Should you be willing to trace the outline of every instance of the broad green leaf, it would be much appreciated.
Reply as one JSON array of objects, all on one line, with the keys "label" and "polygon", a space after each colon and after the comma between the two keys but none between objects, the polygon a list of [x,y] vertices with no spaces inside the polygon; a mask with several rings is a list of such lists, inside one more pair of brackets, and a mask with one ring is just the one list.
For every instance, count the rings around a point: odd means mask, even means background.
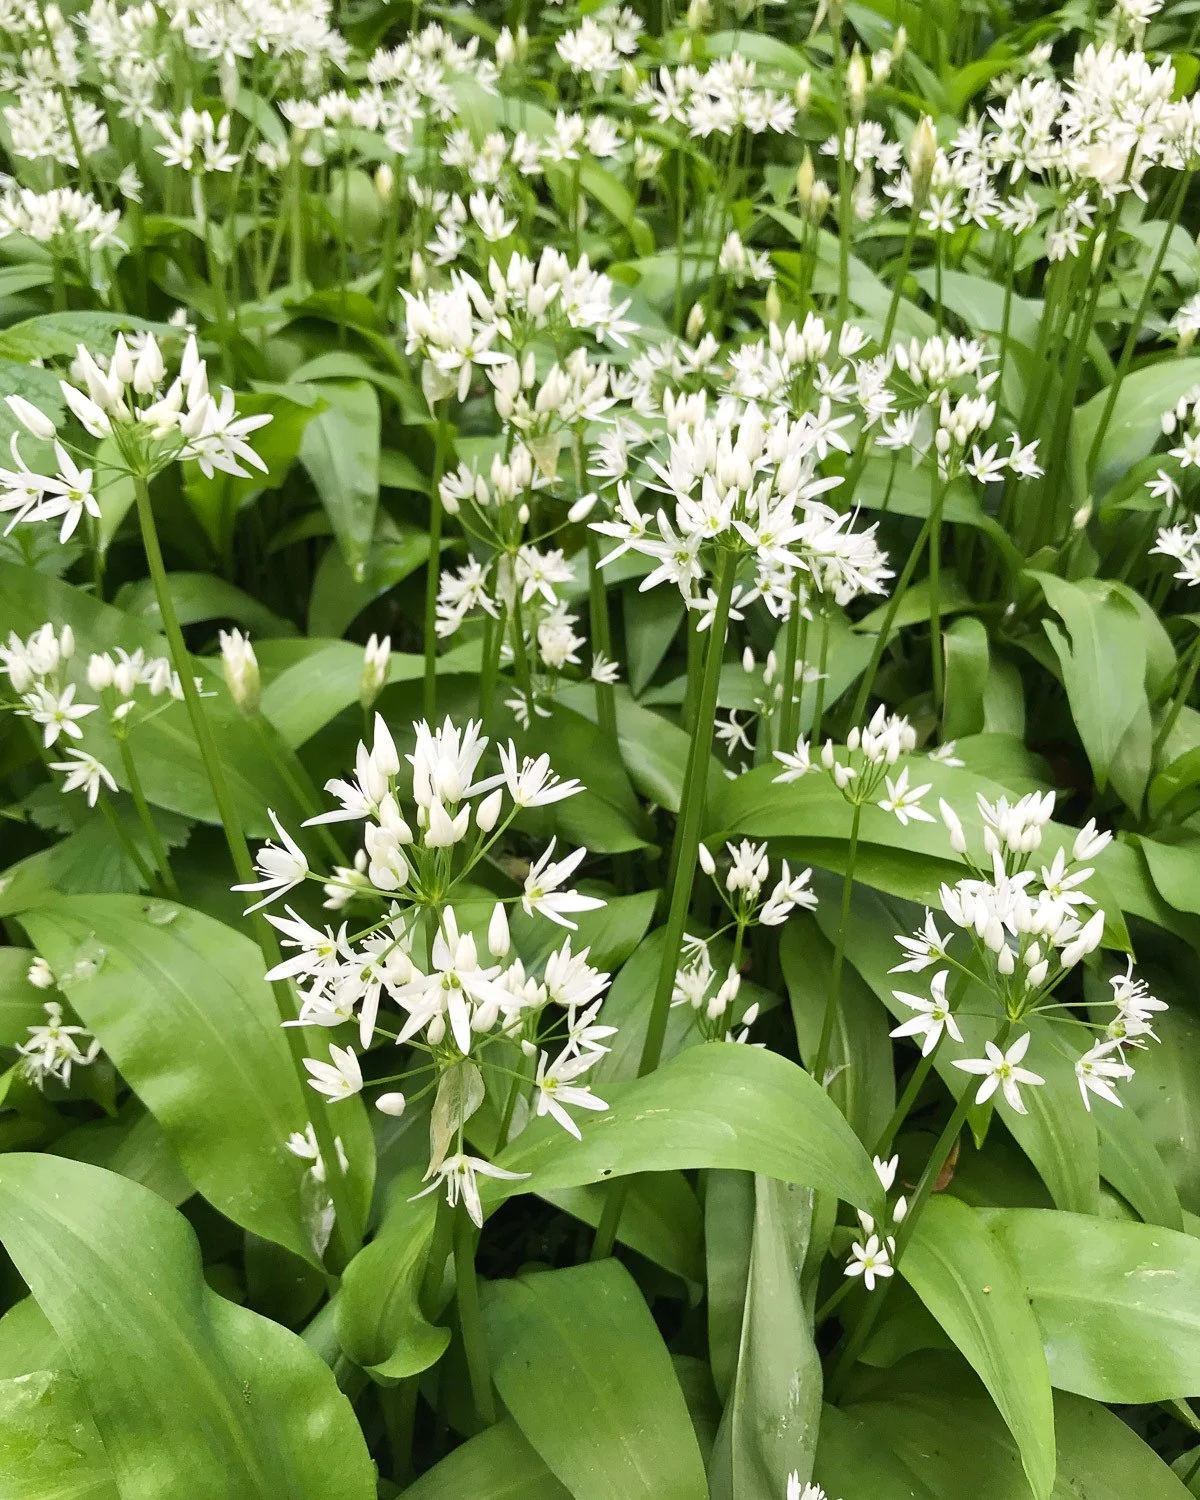
[{"label": "broad green leaf", "polygon": [[180,1165],[177,1153],[158,1121],[141,1104],[135,1096],[130,1095],[122,1105],[115,1119],[89,1121],[70,1130],[56,1139],[51,1148],[54,1154],[89,1163],[129,1178],[156,1192],[174,1207],[182,1203],[195,1191]]},{"label": "broad green leaf", "polygon": [[[844,966],[828,1067],[832,1076],[829,1093],[867,1148],[879,1139],[895,1108],[895,1077],[887,1013],[852,965]],[[808,1063],[817,1050],[832,976],[833,947],[810,913],[795,913],[785,926],[780,943],[780,962],[788,992],[802,1058]]]},{"label": "broad green leaf", "polygon": [[715,1391],[722,1406],[729,1399],[738,1365],[754,1229],[756,1176],[747,1172],[709,1169],[703,1177],[704,1195],[708,1361]]},{"label": "broad green leaf", "polygon": [[1155,1017],[1155,1029],[1160,1041],[1139,1055],[1133,1078],[1121,1087],[1126,1109],[1134,1110],[1175,1186],[1183,1208],[1200,1213],[1200,1022],[1166,973],[1149,968],[1141,972],[1153,991],[1172,1003],[1168,1010]]},{"label": "broad green leaf", "polygon": [[[816,1474],[829,1495],[876,1500],[1029,1500],[1030,1490],[1015,1443],[989,1399],[959,1359],[952,1355],[921,1355],[890,1372],[840,1409],[824,1409]],[[1159,1457],[1121,1419],[1099,1404],[1059,1392],[1053,1400],[1058,1466],[1051,1497],[1058,1500],[1186,1500],[1187,1492]]]},{"label": "broad green leaf", "polygon": [[461,1445],[404,1491],[405,1500],[488,1500],[570,1500],[571,1493],[554,1476],[511,1419],[505,1419]]},{"label": "broad green leaf", "polygon": [[[704,1284],[704,1226],[697,1197],[682,1172],[658,1172],[625,1179],[630,1185],[619,1224],[619,1241],[687,1282],[698,1291]],[[539,1196],[595,1229],[599,1225],[609,1196],[604,1184],[595,1183],[572,1188],[546,1189]]]},{"label": "broad green leaf", "polygon": [[1182,1209],[1176,1187],[1148,1130],[1132,1107],[1098,1108],[1093,1111],[1097,1130],[1100,1172],[1104,1179],[1125,1198],[1146,1223],[1183,1231]]},{"label": "broad green leaf", "polygon": [[[320,642],[318,649],[278,673],[264,689],[260,709],[289,746],[297,749],[346,708],[358,703],[364,656],[363,648],[347,641]],[[423,657],[395,652],[389,660],[388,683],[418,680],[423,673]]]},{"label": "broad green leaf", "polygon": [[985,722],[985,697],[990,665],[987,629],[977,617],[969,615],[954,621],[944,634],[945,666],[945,702],[943,714],[943,732],[946,738],[954,739],[982,732]]},{"label": "broad green leaf", "polygon": [[580,1500],[708,1500],[704,1468],[688,1411],[662,1337],[635,1282],[621,1265],[612,1259],[561,1270],[537,1273],[487,1285],[484,1312],[496,1388],[523,1433],[555,1476]]},{"label": "broad green leaf", "polygon": [[[69,585],[28,568],[0,560],[0,635],[11,629],[24,639],[48,621],[73,627],[77,643],[69,674],[79,686],[79,701],[95,701],[85,679],[90,653],[142,647],[150,657],[167,655],[166,641],[141,621]],[[217,675],[209,675],[210,663],[195,661],[198,673],[209,678],[214,696],[204,699],[204,708],[218,745],[231,791],[248,835],[254,838],[272,831],[266,808],[274,808],[285,821],[296,827],[304,815],[261,730],[241,717]],[[130,740],[146,795],[152,803],[191,818],[218,822],[217,811],[184,704],[174,703],[151,720],[134,726]],[[98,754],[120,783],[123,774],[116,748],[102,724],[103,714],[92,714],[84,722],[84,735],[79,745]]]},{"label": "broad green leaf", "polygon": [[1137,1404],[1192,1396],[1200,1391],[1200,1243],[1192,1236],[1155,1226],[1039,1210],[983,1210],[983,1220],[1016,1269],[1040,1327],[1052,1381],[1057,1387],[1104,1401]]},{"label": "broad green leaf", "polygon": [[1039,1332],[1012,1259],[990,1234],[979,1212],[953,1198],[944,1196],[929,1199],[899,1264],[900,1271],[983,1381],[1019,1446],[1025,1474],[1037,1500],[1046,1500],[1053,1490],[1055,1471],[1055,1439],[1050,1378]]},{"label": "broad green leaf", "polygon": [[194,1500],[367,1500],[375,1494],[374,1471],[352,1410],[319,1357],[291,1332],[217,1297],[204,1284],[198,1243],[188,1223],[152,1192],[110,1172],[56,1158],[13,1153],[0,1160],[0,1238],[56,1333],[91,1414],[121,1500],[157,1500],[179,1492],[180,1475]]},{"label": "broad green leaf", "polygon": [[346,563],[356,579],[365,576],[366,561],[374,532],[379,493],[380,411],[378,395],[370,382],[326,382],[316,388],[327,406],[306,425],[299,452],[300,460],[309,473],[332,525]]},{"label": "broad green leaf", "polygon": [[789,1474],[797,1470],[803,1482],[811,1475],[821,1411],[822,1372],[812,1330],[812,1316],[801,1289],[801,1274],[809,1242],[812,1217],[812,1191],[758,1176],[754,1181],[755,1201],[754,1226],[736,1370],[708,1472],[713,1500],[776,1500],[785,1493]]},{"label": "broad green leaf", "polygon": [[[209,574],[176,572],[168,575],[171,597],[181,624],[185,626],[215,620],[230,619],[257,637],[287,636],[296,634],[296,627],[291,621],[282,618],[243,590],[226,580]],[[151,579],[142,579],[123,588],[116,599],[122,609],[143,620],[154,630],[162,629],[161,615]]]},{"label": "broad green leaf", "polygon": [[[179,906],[120,896],[71,897],[23,912],[20,920],[53,969],[69,1001],[164,1130],[193,1185],[230,1219],[312,1261],[319,1261],[304,1192],[305,1165],[287,1149],[288,1136],[305,1128],[311,1107],[297,1079],[255,943],[206,915]],[[360,1100],[346,1100],[332,1119],[343,1139],[362,1209],[369,1197],[373,1154]]]},{"label": "broad green leaf", "polygon": [[111,1469],[78,1382],[69,1372],[39,1370],[0,1380],[0,1490],[8,1500],[119,1500]]},{"label": "broad green leaf", "polygon": [[489,1184],[484,1198],[494,1202],[522,1191],[538,1192],[642,1172],[720,1167],[752,1171],[828,1191],[857,1206],[879,1210],[879,1186],[870,1159],[841,1114],[808,1074],[779,1055],[747,1046],[715,1042],[686,1049],[663,1064],[655,1073],[631,1083],[603,1085],[610,1109],[580,1122],[582,1138],[579,1142],[545,1119],[536,1120],[497,1160],[508,1170],[531,1174],[520,1183]]},{"label": "broad green leaf", "polygon": [[645,593],[630,585],[621,591],[630,689],[639,696],[647,686],[668,650],[683,621],[684,607],[678,593],[658,588]]},{"label": "broad green leaf", "polygon": [[411,526],[397,526],[381,513],[375,537],[366,556],[363,571],[359,574],[338,545],[327,548],[318,566],[308,606],[308,631],[313,636],[340,636],[366,607],[424,566],[429,553],[429,538],[426,532]]},{"label": "broad green leaf", "polygon": [[[1072,714],[1099,790],[1103,792],[1123,740],[1145,698],[1146,653],[1137,611],[1122,595],[1099,580],[1086,579],[1074,584],[1047,573],[1032,572],[1029,576],[1039,582],[1048,603],[1065,624],[1066,634],[1052,620],[1043,623],[1059,661]],[[1115,788],[1131,807],[1140,803],[1149,769],[1148,761],[1143,771],[1136,770]]]},{"label": "broad green leaf", "polygon": [[[1127,375],[1100,445],[1093,473],[1095,494],[1101,495],[1136,462],[1150,453],[1162,436],[1161,416],[1200,381],[1200,357],[1180,359],[1169,358],[1148,365]],[[1076,442],[1085,455],[1091,449],[1108,397],[1108,389],[1102,389],[1078,410],[1075,418]]]},{"label": "broad green leaf", "polygon": [[124,314],[99,311],[72,311],[39,315],[14,324],[0,332],[0,358],[26,363],[36,360],[74,357],[81,342],[92,352],[106,355],[111,351],[117,332],[134,329],[169,335],[176,332],[171,326]]},{"label": "broad green leaf", "polygon": [[0,1046],[11,1047],[26,1039],[29,1026],[42,1023],[45,1019],[44,1004],[49,995],[29,982],[27,977],[30,964],[35,956],[31,950],[17,947],[1,947],[0,952]]},{"label": "broad green leaf", "polygon": [[437,1202],[433,1196],[412,1198],[421,1189],[418,1170],[402,1174],[392,1186],[390,1205],[372,1242],[357,1254],[345,1271],[337,1303],[337,1336],[346,1355],[384,1385],[427,1369],[441,1357],[449,1342],[449,1330],[430,1324],[423,1315],[418,1301],[433,1233]]}]

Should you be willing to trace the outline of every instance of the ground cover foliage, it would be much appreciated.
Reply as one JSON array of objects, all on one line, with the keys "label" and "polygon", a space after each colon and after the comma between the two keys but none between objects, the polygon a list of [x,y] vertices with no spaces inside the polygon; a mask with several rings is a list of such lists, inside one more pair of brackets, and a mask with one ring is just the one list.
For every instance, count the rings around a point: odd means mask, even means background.
[{"label": "ground cover foliage", "polygon": [[0,204],[0,829],[0,1494],[109,1500],[362,1500],[374,1496],[680,1500],[1160,1500],[1200,1493],[1200,1009],[1200,709],[1200,521],[1197,0],[991,4],[979,0],[426,5],[314,0],[100,0],[74,7],[4,0]]}]

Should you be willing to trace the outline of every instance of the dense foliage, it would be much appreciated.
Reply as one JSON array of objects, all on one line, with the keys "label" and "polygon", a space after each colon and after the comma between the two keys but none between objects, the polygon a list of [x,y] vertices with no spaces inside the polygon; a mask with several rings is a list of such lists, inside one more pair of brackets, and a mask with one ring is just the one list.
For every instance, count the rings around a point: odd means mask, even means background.
[{"label": "dense foliage", "polygon": [[609,1500],[1163,1500],[1200,1492],[1200,1059],[1200,616],[1190,606],[1200,575],[1200,250],[1200,1],[694,0],[439,6],[317,0],[0,0],[0,438],[0,769],[5,833],[0,890],[0,1492],[10,1500],[363,1500],[377,1496]]}]

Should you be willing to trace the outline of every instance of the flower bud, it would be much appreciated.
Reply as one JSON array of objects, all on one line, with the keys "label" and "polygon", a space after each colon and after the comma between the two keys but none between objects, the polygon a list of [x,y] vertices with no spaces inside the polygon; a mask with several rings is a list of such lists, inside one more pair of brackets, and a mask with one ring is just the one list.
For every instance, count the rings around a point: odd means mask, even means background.
[{"label": "flower bud", "polygon": [[798,201],[802,209],[806,210],[809,206],[812,198],[815,181],[815,168],[811,154],[806,147],[800,166],[796,172],[795,187]]},{"label": "flower bud", "polygon": [[250,639],[235,629],[227,633],[223,631],[219,635],[223,673],[227,687],[239,710],[246,717],[253,717],[258,711],[261,693],[261,684],[257,660]]},{"label": "flower bud", "polygon": [[781,321],[782,313],[782,302],[776,286],[773,281],[768,287],[765,298],[765,311],[768,324],[777,325]]},{"label": "flower bud", "polygon": [[7,404],[17,419],[34,437],[44,440],[52,440],[56,435],[56,425],[42,412],[26,399],[14,394],[6,397]]},{"label": "flower bud", "polygon": [[696,301],[689,313],[685,329],[686,337],[693,342],[697,342],[704,329],[705,323],[705,311],[702,303]]},{"label": "flower bud", "polygon": [[359,701],[363,710],[369,710],[374,704],[387,681],[391,646],[389,636],[385,636],[381,642],[373,632],[365,648],[362,671],[360,680]]},{"label": "flower bud", "polygon": [[503,793],[502,788],[497,788],[486,797],[478,805],[475,812],[476,824],[480,831],[484,833],[490,833],[495,826],[501,810]]},{"label": "flower bud", "polygon": [[389,163],[384,162],[378,168],[375,174],[374,183],[379,199],[385,204],[390,202],[394,193],[395,181],[394,171]]},{"label": "flower bud", "polygon": [[924,114],[913,133],[909,147],[909,165],[912,182],[914,209],[925,204],[931,183],[937,155],[937,141],[936,130],[930,116]]},{"label": "flower bud", "polygon": [[87,671],[87,679],[89,687],[95,692],[101,692],[112,686],[114,679],[115,665],[111,657],[106,654],[93,654],[89,659]]},{"label": "flower bud", "polygon": [[715,874],[716,868],[715,860],[711,852],[705,845],[700,844],[697,852],[700,865],[705,874],[711,877]]},{"label": "flower bud", "polygon": [[395,1118],[402,1116],[406,1107],[405,1095],[401,1092],[389,1092],[381,1095],[376,1099],[375,1104],[376,1109],[385,1114]]},{"label": "flower bud", "polygon": [[810,74],[806,71],[798,78],[794,87],[794,100],[798,114],[803,114],[807,112],[811,99],[811,91],[812,83]]},{"label": "flower bud", "polygon": [[846,68],[846,85],[847,101],[851,117],[855,122],[861,119],[865,106],[868,82],[868,72],[866,63],[860,51],[856,47]]},{"label": "flower bud", "polygon": [[508,954],[511,944],[510,932],[506,912],[502,903],[496,902],[489,924],[487,938],[489,953],[496,958],[502,958]]}]

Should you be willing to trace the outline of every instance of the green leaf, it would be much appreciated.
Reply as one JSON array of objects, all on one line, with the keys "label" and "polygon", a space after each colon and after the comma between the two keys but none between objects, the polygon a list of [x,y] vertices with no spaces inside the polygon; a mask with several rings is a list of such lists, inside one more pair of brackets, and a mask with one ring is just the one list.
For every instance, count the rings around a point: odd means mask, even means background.
[{"label": "green leaf", "polygon": [[153,1193],[115,1174],[55,1158],[13,1153],[0,1159],[0,1238],[59,1339],[101,1440],[116,1492],[125,1500],[158,1500],[176,1492],[185,1474],[189,1496],[199,1500],[365,1500],[375,1495],[374,1470],[352,1410],[320,1358],[292,1333],[211,1293],[203,1282],[199,1246],[188,1223]]},{"label": "green leaf", "polygon": [[[203,573],[177,573],[168,574],[171,597],[181,624],[185,626],[208,621],[230,619],[254,635],[264,637],[296,635],[296,626],[290,621],[282,618],[243,590],[224,579]],[[163,628],[152,580],[143,579],[122,588],[117,599],[120,608],[143,620],[154,630]]]},{"label": "green leaf", "polygon": [[15,947],[1,947],[0,952],[0,1046],[11,1047],[26,1039],[28,1027],[44,1022],[44,1003],[48,995],[30,983],[27,976],[30,963],[35,956],[31,950]]},{"label": "green leaf", "polygon": [[69,1373],[41,1370],[0,1381],[0,1487],[7,1500],[119,1500],[112,1473],[78,1382]]},{"label": "green leaf", "polygon": [[1141,1403],[1193,1396],[1200,1391],[1200,1242],[1188,1235],[1154,1226],[1049,1211],[1007,1210],[981,1211],[992,1236],[1015,1267],[1041,1330],[1052,1382],[1060,1388],[1103,1401]]},{"label": "green leaf", "polygon": [[1055,1440],[1050,1377],[1038,1329],[1013,1262],[989,1232],[979,1212],[952,1198],[944,1196],[929,1199],[899,1265],[902,1274],[981,1378],[1018,1443],[1025,1473],[1037,1500],[1047,1500],[1054,1486]]},{"label": "green leaf", "polygon": [[[363,648],[347,641],[315,642],[317,649],[278,673],[264,688],[260,707],[287,745],[297,749],[346,708],[358,702],[364,658]],[[423,657],[395,652],[389,660],[388,683],[418,680],[423,672]]]},{"label": "green leaf", "polygon": [[378,395],[373,385],[362,380],[344,383],[322,383],[316,388],[327,406],[306,425],[299,452],[300,460],[311,476],[353,577],[360,579],[365,575],[366,562],[374,532],[379,493],[380,431],[381,419]]},{"label": "green leaf", "polygon": [[821,1411],[822,1371],[812,1331],[812,1316],[803,1296],[801,1274],[809,1243],[812,1217],[812,1191],[758,1176],[754,1181],[755,1201],[754,1228],[735,1376],[708,1471],[713,1500],[780,1500],[793,1470],[805,1481],[811,1475]]},{"label": "green leaf", "polygon": [[1176,1189],[1183,1208],[1200,1213],[1200,1022],[1165,973],[1147,969],[1142,972],[1152,989],[1172,1002],[1170,1009],[1155,1017],[1155,1029],[1160,1041],[1139,1056],[1133,1078],[1122,1086],[1125,1107],[1135,1112]]},{"label": "green leaf", "polygon": [[[877,1500],[1029,1500],[1030,1491],[1015,1444],[989,1398],[960,1360],[953,1355],[922,1355],[889,1372],[841,1409],[824,1409],[816,1475],[831,1496]],[[1122,1420],[1098,1404],[1060,1392],[1053,1400],[1058,1462],[1052,1500],[1185,1500],[1188,1493],[1158,1456]]]},{"label": "green leaf", "polygon": [[[1126,376],[1099,449],[1092,476],[1095,495],[1100,496],[1136,462],[1150,453],[1162,436],[1161,416],[1200,381],[1200,357],[1178,359],[1172,357],[1144,366]],[[1076,444],[1085,455],[1091,449],[1109,393],[1103,388],[1079,409],[1075,416]]]},{"label": "green leaf", "polygon": [[346,1355],[384,1385],[427,1369],[441,1357],[449,1343],[449,1330],[428,1323],[418,1303],[438,1206],[433,1196],[412,1198],[420,1190],[419,1172],[415,1168],[396,1179],[385,1216],[372,1242],[358,1253],[346,1269],[336,1306],[338,1339]]},{"label": "green leaf", "polygon": [[340,636],[366,607],[424,565],[428,557],[429,537],[424,530],[409,526],[396,526],[381,515],[377,532],[361,574],[346,559],[341,547],[328,547],[318,564],[308,608],[308,631],[313,636]]},{"label": "green leaf", "polygon": [[[845,968],[829,1059],[829,1093],[865,1145],[874,1146],[888,1122],[895,1106],[895,1076],[887,1013],[853,967]],[[833,948],[810,913],[795,913],[785,927],[780,943],[780,963],[790,999],[801,1056],[806,1062],[817,1052],[832,975]]]},{"label": "green leaf", "polygon": [[94,1120],[75,1127],[56,1139],[51,1148],[54,1154],[89,1163],[129,1178],[154,1191],[175,1208],[191,1196],[194,1190],[182,1169],[175,1149],[154,1116],[145,1109],[134,1095],[129,1095],[114,1120]]},{"label": "green leaf", "polygon": [[[73,1007],[166,1133],[194,1187],[233,1221],[319,1264],[304,1195],[305,1165],[286,1148],[288,1136],[305,1128],[309,1113],[268,986],[260,951],[250,939],[205,915],[183,907],[126,896],[76,896],[22,912],[21,921],[53,969]],[[346,1100],[336,1116],[364,1211],[374,1158],[361,1100]]]},{"label": "green leaf", "polygon": [[[25,639],[48,620],[72,626],[77,644],[68,675],[79,687],[79,701],[95,701],[86,683],[86,667],[90,653],[142,647],[150,657],[167,655],[166,641],[142,622],[76,588],[31,569],[0,561],[0,634],[12,629]],[[245,831],[252,838],[272,832],[266,808],[274,808],[285,822],[297,826],[304,815],[259,730],[242,718],[225,689],[212,679],[214,695],[203,702]],[[129,737],[147,798],[154,804],[195,819],[220,821],[184,704],[174,703],[149,721],[135,725]],[[83,721],[84,733],[79,745],[98,754],[120,783],[123,775],[115,745],[102,724],[103,714],[93,714]],[[211,664],[194,658],[198,675],[207,676]]]},{"label": "green leaf", "polygon": [[[1105,790],[1118,750],[1140,707],[1146,705],[1145,681],[1147,658],[1138,612],[1123,596],[1100,580],[1086,579],[1074,584],[1047,573],[1032,572],[1050,606],[1066,625],[1066,635],[1051,620],[1043,623],[1059,662],[1072,714],[1099,791]],[[1143,769],[1136,768],[1113,785],[1130,807],[1139,805],[1149,773],[1148,759]]]},{"label": "green leaf", "polygon": [[946,738],[954,739],[982,732],[985,722],[985,698],[990,666],[990,658],[987,629],[976,616],[965,616],[953,622],[943,636],[946,663],[943,733]]},{"label": "green leaf", "polygon": [[579,1122],[583,1138],[579,1142],[545,1119],[535,1120],[497,1160],[505,1169],[531,1174],[523,1183],[488,1183],[485,1199],[496,1202],[517,1192],[538,1192],[642,1172],[712,1167],[748,1170],[832,1192],[846,1201],[876,1212],[881,1192],[870,1159],[835,1105],[804,1071],[780,1056],[757,1048],[712,1042],[690,1048],[669,1059],[654,1073],[629,1084],[604,1083],[610,1111]]},{"label": "green leaf", "polygon": [[177,330],[168,325],[125,314],[99,311],[74,311],[39,315],[14,324],[0,332],[0,358],[26,363],[55,358],[74,358],[81,343],[94,353],[106,355],[111,352],[117,332],[131,329],[149,331],[159,335],[177,335]]},{"label": "green leaf", "polygon": [[464,1443],[404,1491],[405,1500],[479,1500],[570,1500],[571,1493],[554,1476],[511,1419],[505,1419]]},{"label": "green leaf", "polygon": [[667,1349],[638,1288],[624,1267],[612,1259],[487,1285],[484,1312],[496,1388],[523,1433],[552,1472],[580,1500],[707,1500],[708,1488],[694,1431]]}]

